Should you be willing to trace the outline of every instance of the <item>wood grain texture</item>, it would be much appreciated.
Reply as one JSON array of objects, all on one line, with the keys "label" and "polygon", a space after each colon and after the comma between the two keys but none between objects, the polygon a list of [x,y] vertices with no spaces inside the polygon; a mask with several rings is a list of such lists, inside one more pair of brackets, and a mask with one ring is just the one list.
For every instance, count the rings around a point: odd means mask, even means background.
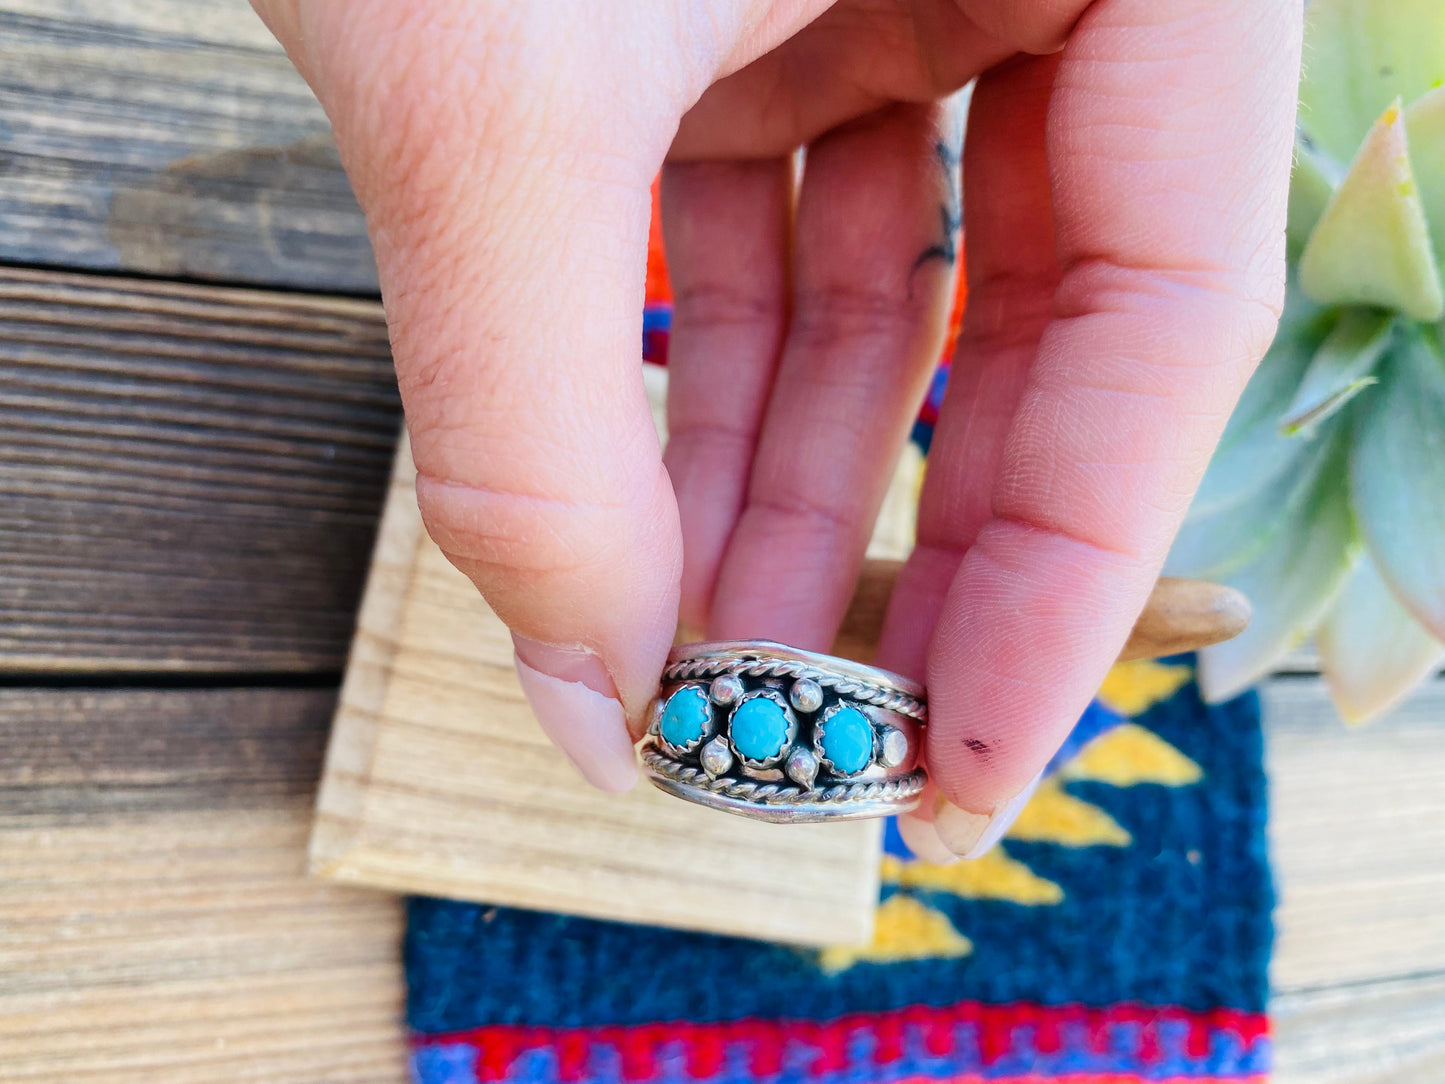
[{"label": "wood grain texture", "polygon": [[316,99],[244,0],[149,0],[116,4],[107,0],[3,0],[0,4],[0,38],[5,44],[5,72],[0,88],[4,133],[0,173],[0,260],[349,292],[375,292],[376,274],[362,219],[331,143],[329,125]]},{"label": "wood grain texture", "polygon": [[0,670],[71,670],[337,671],[343,663],[401,415],[380,306],[370,302],[0,268],[0,595]]},{"label": "wood grain texture", "polygon": [[1436,972],[1380,981],[1285,993],[1272,1002],[1276,1064],[1271,1084],[1420,1084],[1445,1080],[1445,973]]},{"label": "wood grain texture", "polygon": [[326,690],[78,690],[6,689],[0,700],[7,752],[0,773],[0,1080],[120,1084],[219,1084],[225,1082],[395,1084],[405,1080],[399,900],[317,884],[302,876],[318,735],[332,696]]},{"label": "wood grain texture", "polygon": [[1281,678],[1264,687],[1267,765],[1272,786],[1271,837],[1282,897],[1277,914],[1279,937],[1272,975],[1276,989],[1286,992],[1375,981],[1445,970],[1445,795],[1445,679],[1433,680],[1388,717],[1366,728],[1348,730],[1333,717],[1322,682],[1316,678]]},{"label": "wood grain texture", "polygon": [[851,943],[868,939],[877,897],[881,822],[780,826],[727,816],[664,795],[643,782],[627,795],[607,795],[587,787],[531,717],[513,670],[510,635],[467,580],[449,564],[421,529],[414,496],[414,468],[403,442],[327,755],[311,849],[312,870],[327,879],[406,891],[799,943]]},{"label": "wood grain texture", "polygon": [[119,814],[182,812],[188,810],[261,807],[303,800],[313,796],[336,694],[330,689],[221,688],[189,690],[139,689],[53,689],[0,688],[0,811],[8,822],[24,816],[28,830],[44,824],[96,823]]}]

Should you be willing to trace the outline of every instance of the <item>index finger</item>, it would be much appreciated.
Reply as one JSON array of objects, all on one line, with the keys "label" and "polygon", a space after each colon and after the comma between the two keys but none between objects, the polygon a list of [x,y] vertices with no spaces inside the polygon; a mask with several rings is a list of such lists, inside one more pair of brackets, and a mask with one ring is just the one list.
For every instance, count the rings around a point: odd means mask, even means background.
[{"label": "index finger", "polygon": [[1060,270],[1052,317],[1043,332],[990,492],[988,519],[978,530],[948,589],[926,662],[931,713],[927,759],[942,796],[935,825],[953,852],[967,854],[992,837],[991,823],[1036,777],[1097,689],[1142,606],[1230,410],[1273,333],[1284,291],[1284,222],[1301,34],[1299,5],[1290,0],[1098,0],[1082,16],[1064,48],[1049,109],[1047,146]]}]

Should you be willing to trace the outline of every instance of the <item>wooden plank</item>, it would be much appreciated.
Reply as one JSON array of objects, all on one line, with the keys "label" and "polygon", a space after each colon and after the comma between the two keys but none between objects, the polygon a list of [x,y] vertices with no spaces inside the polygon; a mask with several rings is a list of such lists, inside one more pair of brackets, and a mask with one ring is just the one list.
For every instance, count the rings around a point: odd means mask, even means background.
[{"label": "wooden plank", "polygon": [[779,826],[730,817],[665,796],[644,783],[625,795],[605,795],[586,786],[532,718],[516,679],[508,630],[422,531],[415,505],[413,467],[403,441],[329,747],[311,849],[312,869],[330,880],[606,918],[804,943],[860,942],[869,938],[878,889],[879,822]]},{"label": "wooden plank", "polygon": [[1437,972],[1413,977],[1282,994],[1272,1004],[1276,1061],[1273,1084],[1409,1084],[1445,1080],[1445,974]]},{"label": "wooden plank", "polygon": [[0,694],[0,729],[7,752],[0,771],[0,1072],[3,1080],[119,1084],[219,1084],[223,1082],[397,1084],[405,1080],[401,956],[402,908],[393,898],[316,884],[302,875],[318,740],[334,694],[326,690],[82,690],[9,689]]},{"label": "wooden plank", "polygon": [[28,831],[44,824],[98,823],[121,813],[168,813],[207,809],[257,807],[301,801],[313,796],[336,694],[333,689],[220,688],[189,690],[127,689],[53,689],[0,688],[0,812],[5,824],[23,823]]},{"label": "wooden plank", "polygon": [[3,0],[0,4],[0,36],[5,42],[5,74],[0,83],[0,110],[5,118],[4,169],[0,171],[0,260],[350,292],[374,292],[378,285],[363,222],[332,145],[328,121],[308,88],[244,0],[68,0]]},{"label": "wooden plank", "polygon": [[1445,971],[1445,804],[1445,679],[1433,680],[1387,718],[1368,727],[1350,730],[1338,722],[1319,678],[1277,678],[1263,688],[1268,770],[1272,787],[1270,834],[1282,899],[1277,912],[1278,940],[1272,973],[1274,986],[1281,994]]},{"label": "wooden plank", "polygon": [[0,268],[0,595],[0,670],[338,671],[343,664],[397,431],[399,411],[381,307],[373,302]]}]

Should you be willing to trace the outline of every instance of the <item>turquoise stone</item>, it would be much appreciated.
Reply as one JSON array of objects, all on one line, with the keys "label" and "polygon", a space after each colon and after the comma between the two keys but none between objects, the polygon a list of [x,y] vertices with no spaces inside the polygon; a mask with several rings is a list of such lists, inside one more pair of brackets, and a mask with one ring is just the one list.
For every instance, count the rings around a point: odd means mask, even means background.
[{"label": "turquoise stone", "polygon": [[730,727],[730,736],[734,747],[741,756],[750,761],[764,761],[780,756],[787,742],[789,735],[789,722],[785,711],[778,703],[764,696],[758,696],[741,702],[733,712]]},{"label": "turquoise stone", "polygon": [[711,709],[706,691],[696,686],[684,686],[670,697],[665,707],[659,729],[661,736],[674,747],[688,747],[706,737],[711,719]]},{"label": "turquoise stone", "polygon": [[823,755],[838,773],[850,775],[861,771],[869,765],[873,757],[874,734],[871,722],[860,710],[845,706],[820,724],[821,733],[820,746]]}]

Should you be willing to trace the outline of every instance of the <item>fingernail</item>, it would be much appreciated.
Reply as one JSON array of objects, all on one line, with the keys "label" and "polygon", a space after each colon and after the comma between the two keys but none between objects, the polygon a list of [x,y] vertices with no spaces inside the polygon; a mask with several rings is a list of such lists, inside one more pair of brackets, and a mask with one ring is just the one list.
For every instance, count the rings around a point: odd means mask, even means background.
[{"label": "fingernail", "polygon": [[903,841],[916,858],[924,862],[937,865],[949,864],[959,860],[959,856],[951,851],[944,843],[933,823],[914,816],[904,814],[898,818],[898,829]]},{"label": "fingernail", "polygon": [[1004,835],[1032,796],[1042,777],[1041,772],[1025,789],[990,813],[974,813],[954,804],[940,793],[936,800],[933,826],[941,841],[952,853],[965,859],[975,859],[987,853]]},{"label": "fingernail", "polygon": [[514,662],[524,693],[542,729],[588,782],[605,791],[620,793],[629,790],[637,781],[638,769],[624,711],[612,681],[600,659],[590,651],[544,644],[514,635]]}]

